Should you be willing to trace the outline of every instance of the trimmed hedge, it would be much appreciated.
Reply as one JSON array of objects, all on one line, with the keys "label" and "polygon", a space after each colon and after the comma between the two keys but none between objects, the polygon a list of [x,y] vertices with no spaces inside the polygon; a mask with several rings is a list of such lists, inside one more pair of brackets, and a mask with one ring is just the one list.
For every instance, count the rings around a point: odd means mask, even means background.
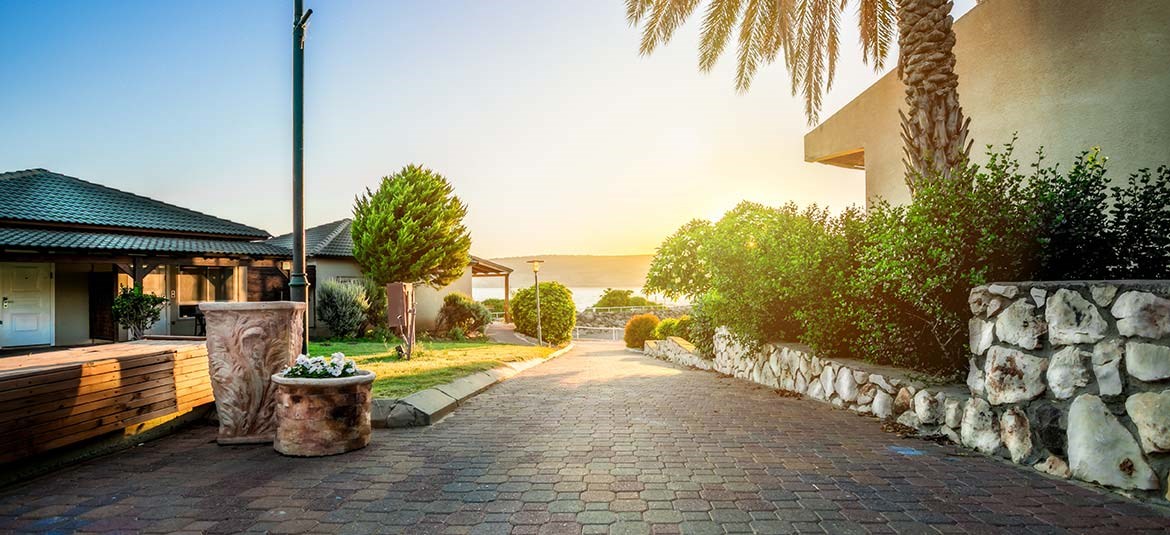
[{"label": "trimmed hedge", "polygon": [[492,321],[492,312],[481,303],[474,301],[471,297],[459,292],[453,292],[444,296],[444,303],[438,314],[437,323],[440,329],[447,329],[453,338],[457,333],[460,337],[470,333],[483,334]]},{"label": "trimmed hedge", "polygon": [[[576,311],[571,292],[568,288],[558,282],[540,282],[540,309],[541,329],[545,341],[554,344],[560,344],[570,341],[576,320]],[[527,287],[517,291],[511,301],[511,312],[516,331],[533,337],[537,337],[536,293],[534,287]]]},{"label": "trimmed hedge", "polygon": [[655,339],[655,330],[660,323],[659,319],[656,315],[647,313],[633,316],[626,324],[624,332],[624,340],[627,347],[637,349],[642,349],[646,340]]},{"label": "trimmed hedge", "polygon": [[689,321],[689,316],[684,316],[680,318],[670,318],[662,319],[656,327],[653,334],[653,339],[663,340],[672,336],[685,337],[684,331],[681,325],[681,320],[685,318]]}]

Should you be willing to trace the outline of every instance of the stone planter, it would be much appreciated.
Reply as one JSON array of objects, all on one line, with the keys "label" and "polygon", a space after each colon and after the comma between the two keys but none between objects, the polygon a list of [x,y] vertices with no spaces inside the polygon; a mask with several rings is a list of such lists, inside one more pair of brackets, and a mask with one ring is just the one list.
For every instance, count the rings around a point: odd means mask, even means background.
[{"label": "stone planter", "polygon": [[285,302],[200,303],[206,321],[209,369],[219,422],[218,443],[226,444],[270,443],[276,431],[274,415],[276,389],[269,377],[288,367],[299,353],[303,338],[302,326],[306,307],[305,303]]},{"label": "stone planter", "polygon": [[278,374],[272,375],[272,382],[277,385],[276,413],[277,427],[274,449],[283,454],[293,456],[322,456],[339,454],[365,447],[370,442],[371,426],[371,387],[376,375],[372,372],[359,369],[359,374],[351,377],[318,379],[314,378],[291,378]]}]

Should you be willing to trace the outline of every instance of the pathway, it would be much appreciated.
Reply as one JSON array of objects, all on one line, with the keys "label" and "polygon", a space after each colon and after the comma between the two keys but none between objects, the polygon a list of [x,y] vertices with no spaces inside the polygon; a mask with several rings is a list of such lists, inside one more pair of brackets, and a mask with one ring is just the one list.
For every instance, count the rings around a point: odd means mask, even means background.
[{"label": "pathway", "polygon": [[1165,530],[1170,524],[1168,513],[957,449],[882,433],[875,421],[810,401],[784,398],[766,389],[710,373],[688,370],[628,352],[613,344],[579,342],[575,350],[490,389],[432,427],[407,430],[376,430],[371,448],[341,456],[316,459],[287,459],[262,446],[217,447],[212,428],[202,427],[69,469],[0,493],[0,530],[115,531],[416,533],[805,533],[1129,533]]},{"label": "pathway", "polygon": [[501,343],[521,345],[535,345],[533,341],[516,333],[514,325],[500,322],[494,322],[489,324],[486,330],[486,335],[493,341]]}]

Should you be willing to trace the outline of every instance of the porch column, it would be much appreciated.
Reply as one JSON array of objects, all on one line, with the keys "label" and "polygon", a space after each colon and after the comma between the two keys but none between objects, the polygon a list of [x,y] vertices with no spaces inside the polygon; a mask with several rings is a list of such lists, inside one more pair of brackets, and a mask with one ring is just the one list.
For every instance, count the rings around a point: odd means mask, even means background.
[{"label": "porch column", "polygon": [[505,323],[511,323],[510,300],[510,291],[509,282],[510,274],[506,273],[504,275],[504,317]]}]

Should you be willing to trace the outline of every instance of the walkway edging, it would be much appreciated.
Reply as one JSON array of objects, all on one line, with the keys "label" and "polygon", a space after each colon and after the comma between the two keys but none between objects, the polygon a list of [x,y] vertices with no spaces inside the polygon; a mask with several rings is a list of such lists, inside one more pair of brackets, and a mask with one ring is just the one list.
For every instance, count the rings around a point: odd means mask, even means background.
[{"label": "walkway edging", "polygon": [[380,428],[393,428],[429,426],[448,414],[464,402],[497,384],[511,378],[519,373],[565,354],[575,346],[572,342],[545,357],[506,363],[502,366],[489,370],[472,374],[453,381],[417,392],[400,399],[381,398],[373,400],[371,415],[373,427]]}]

